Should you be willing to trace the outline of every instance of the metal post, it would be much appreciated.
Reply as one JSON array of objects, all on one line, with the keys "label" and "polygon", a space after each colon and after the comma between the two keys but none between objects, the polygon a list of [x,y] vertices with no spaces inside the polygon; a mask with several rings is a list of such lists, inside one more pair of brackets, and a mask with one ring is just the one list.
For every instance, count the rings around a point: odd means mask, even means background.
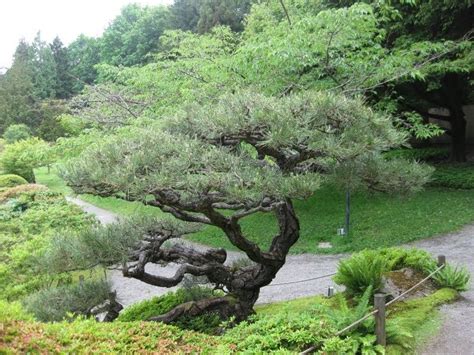
[{"label": "metal post", "polygon": [[438,264],[437,262],[438,267],[444,265],[446,265],[446,256],[444,255],[438,255]]},{"label": "metal post", "polygon": [[332,286],[328,287],[328,291],[327,296],[330,297],[334,296],[334,287],[330,287]]},{"label": "metal post", "polygon": [[345,220],[345,236],[349,237],[350,229],[350,189],[347,189],[346,192],[346,201]]},{"label": "metal post", "polygon": [[386,338],[385,321],[386,317],[385,312],[385,301],[386,295],[384,294],[378,293],[374,295],[374,308],[378,311],[375,315],[375,329],[377,344],[379,345],[386,346]]}]

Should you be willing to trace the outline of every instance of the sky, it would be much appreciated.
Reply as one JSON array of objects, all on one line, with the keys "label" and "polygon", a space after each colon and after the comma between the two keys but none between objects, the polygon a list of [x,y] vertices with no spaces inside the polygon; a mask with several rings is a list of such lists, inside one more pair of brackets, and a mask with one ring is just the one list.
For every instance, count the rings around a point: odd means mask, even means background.
[{"label": "sky", "polygon": [[2,0],[0,4],[0,73],[3,67],[10,67],[13,54],[20,39],[24,38],[28,41],[32,41],[38,31],[41,31],[41,38],[49,43],[58,35],[65,45],[70,43],[81,33],[90,36],[99,36],[111,21],[119,14],[122,7],[129,3],[137,3],[143,5],[171,4],[174,0]]}]

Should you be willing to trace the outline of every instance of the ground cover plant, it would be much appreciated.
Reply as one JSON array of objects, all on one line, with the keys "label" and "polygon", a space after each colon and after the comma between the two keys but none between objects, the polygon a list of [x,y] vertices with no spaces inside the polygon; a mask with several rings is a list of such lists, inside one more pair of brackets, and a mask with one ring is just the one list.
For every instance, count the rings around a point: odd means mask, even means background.
[{"label": "ground cover plant", "polygon": [[58,233],[68,231],[79,230],[93,223],[93,218],[87,215],[79,208],[66,202],[63,196],[47,190],[44,186],[30,185],[18,185],[2,192],[0,196],[0,240],[2,247],[0,251],[0,298],[15,300],[43,287],[59,280],[56,276],[40,271],[40,267],[37,259],[53,237]]},{"label": "ground cover plant", "polygon": [[[114,351],[126,352],[131,351],[170,353],[190,353],[197,352],[207,354],[218,353],[223,354],[267,352],[298,353],[310,345],[319,345],[316,353],[321,354],[330,352],[341,353],[383,353],[382,349],[376,346],[373,334],[373,321],[369,320],[360,327],[339,337],[334,335],[341,325],[346,325],[365,311],[370,309],[366,301],[359,302],[358,312],[352,303],[346,300],[342,293],[332,298],[317,296],[260,306],[256,308],[256,315],[236,326],[224,322],[222,326],[228,328],[225,333],[219,336],[211,336],[168,325],[139,321],[115,321],[111,323],[98,323],[92,320],[78,319],[55,323],[40,323],[35,321],[30,314],[26,313],[18,303],[7,303],[0,300],[0,340],[0,350],[9,351],[61,351],[65,352]],[[457,292],[450,289],[441,289],[424,298],[395,303],[389,310],[387,317],[388,344],[386,354],[400,354],[413,353],[426,337],[432,334],[439,322],[436,308],[445,303],[456,299]]]}]

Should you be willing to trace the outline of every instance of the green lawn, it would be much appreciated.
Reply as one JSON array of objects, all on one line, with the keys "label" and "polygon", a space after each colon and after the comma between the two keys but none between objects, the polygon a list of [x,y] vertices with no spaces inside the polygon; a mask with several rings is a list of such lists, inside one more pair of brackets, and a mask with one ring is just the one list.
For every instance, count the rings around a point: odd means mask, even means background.
[{"label": "green lawn", "polygon": [[[396,197],[380,194],[355,193],[352,197],[352,227],[351,238],[336,236],[336,229],[344,225],[344,193],[334,188],[326,187],[315,193],[313,197],[305,201],[294,201],[301,225],[301,238],[292,249],[293,253],[311,252],[316,253],[334,253],[355,251],[367,248],[383,247],[397,245],[454,231],[474,221],[474,190],[459,190],[431,187],[410,197]],[[275,218],[270,214],[258,214],[243,219],[243,228],[250,238],[263,247],[267,246],[277,230]],[[155,208],[112,198],[102,198],[85,194],[80,198],[97,206],[126,216],[138,213],[143,214],[158,215],[162,213]],[[213,246],[235,249],[218,229],[213,227],[207,227],[190,237],[194,241]],[[40,169],[36,172],[38,182],[48,185],[54,190],[68,193],[68,189],[55,173],[47,174],[46,169]],[[333,247],[329,249],[319,249],[318,244],[323,241],[331,242]]]},{"label": "green lawn", "polygon": [[[141,204],[137,202],[130,202],[111,197],[106,198],[88,194],[84,194],[79,197],[85,201],[90,203],[96,206],[124,216],[128,216],[137,214],[144,215],[161,215],[162,213],[159,209]],[[52,168],[49,174],[46,167],[35,169],[35,175],[38,183],[48,186],[51,190],[69,195],[74,193],[57,174],[56,170]]]}]

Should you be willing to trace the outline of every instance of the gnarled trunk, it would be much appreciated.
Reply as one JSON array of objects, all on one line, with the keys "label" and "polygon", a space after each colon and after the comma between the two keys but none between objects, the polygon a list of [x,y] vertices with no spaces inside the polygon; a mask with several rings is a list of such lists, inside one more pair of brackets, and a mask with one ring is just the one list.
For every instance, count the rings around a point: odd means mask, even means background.
[{"label": "gnarled trunk", "polygon": [[[260,289],[271,283],[282,266],[291,247],[299,239],[299,223],[290,200],[277,203],[274,210],[279,224],[279,234],[274,237],[269,250],[265,252],[244,237],[236,220],[222,215],[214,211],[208,214],[209,218],[227,234],[232,243],[240,245],[254,264],[236,269],[225,265],[226,253],[223,249],[209,250],[202,252],[180,245],[175,245],[169,248],[162,248],[163,239],[159,240],[156,245],[151,244],[138,257],[138,265],[124,267],[124,275],[128,277],[134,277],[144,282],[158,286],[170,287],[178,284],[183,278],[185,274],[208,277],[209,282],[225,288],[228,293],[226,296],[210,298],[189,302],[179,305],[165,314],[153,316],[148,320],[172,323],[184,316],[194,317],[207,313],[217,313],[223,320],[234,316],[238,322],[243,320],[253,313],[253,307],[259,297]],[[174,277],[167,278],[147,274],[144,267],[147,261],[161,261],[169,262],[185,261]]]}]

